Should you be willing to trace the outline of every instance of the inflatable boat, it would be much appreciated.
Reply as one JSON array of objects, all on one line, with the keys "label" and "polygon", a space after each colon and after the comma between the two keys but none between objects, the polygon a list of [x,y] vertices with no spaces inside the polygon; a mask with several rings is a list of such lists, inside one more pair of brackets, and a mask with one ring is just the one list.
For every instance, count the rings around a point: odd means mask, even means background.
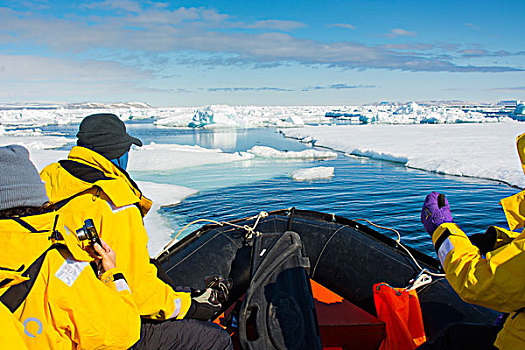
[{"label": "inflatable boat", "polygon": [[[241,348],[260,349],[296,349],[335,346],[341,348],[354,344],[354,348],[377,348],[385,336],[383,323],[375,318],[376,314],[373,295],[373,284],[384,283],[394,287],[408,287],[417,282],[417,289],[426,336],[431,338],[447,325],[454,322],[491,323],[498,317],[497,313],[488,309],[463,302],[445,279],[438,260],[400,243],[400,239],[392,239],[371,228],[371,223],[352,220],[331,214],[291,208],[256,215],[227,222],[219,222],[204,225],[160,253],[157,259],[176,285],[203,289],[206,276],[219,274],[234,281],[228,302],[221,305],[231,326],[237,327]],[[318,296],[323,290],[345,299],[338,302],[338,308],[330,309],[330,304]]]}]

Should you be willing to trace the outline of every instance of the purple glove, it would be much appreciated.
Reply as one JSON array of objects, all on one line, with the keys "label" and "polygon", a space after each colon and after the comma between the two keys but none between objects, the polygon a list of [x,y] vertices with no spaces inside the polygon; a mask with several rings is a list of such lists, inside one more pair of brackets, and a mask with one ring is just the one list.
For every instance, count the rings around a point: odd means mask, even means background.
[{"label": "purple glove", "polygon": [[445,223],[449,223],[453,222],[449,204],[445,196],[440,194],[436,192],[432,192],[426,197],[421,213],[421,220],[427,232],[432,236],[434,232],[441,224]]}]

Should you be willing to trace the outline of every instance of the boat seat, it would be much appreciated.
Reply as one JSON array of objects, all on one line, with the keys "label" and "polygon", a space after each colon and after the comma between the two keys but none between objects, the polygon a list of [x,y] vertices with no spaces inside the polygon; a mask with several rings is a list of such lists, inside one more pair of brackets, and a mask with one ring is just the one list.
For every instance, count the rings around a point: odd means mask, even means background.
[{"label": "boat seat", "polygon": [[385,323],[372,315],[316,282],[311,280],[312,289],[320,331],[323,348],[332,350],[341,349],[378,349],[382,341],[385,337]]}]

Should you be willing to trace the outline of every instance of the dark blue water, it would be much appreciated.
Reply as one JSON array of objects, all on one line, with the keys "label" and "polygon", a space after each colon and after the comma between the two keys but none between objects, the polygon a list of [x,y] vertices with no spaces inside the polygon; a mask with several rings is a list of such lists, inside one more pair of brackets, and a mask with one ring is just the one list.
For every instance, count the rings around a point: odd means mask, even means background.
[{"label": "dark blue water", "polygon": [[[394,228],[402,234],[402,242],[434,256],[430,239],[420,222],[420,210],[425,197],[432,190],[446,193],[455,220],[467,234],[482,232],[490,225],[508,226],[498,201],[513,194],[518,190],[496,182],[435,174],[407,168],[396,163],[350,158],[340,155],[337,159],[322,161],[291,161],[259,160],[176,170],[157,174],[145,171],[132,173],[134,179],[170,183],[200,189],[199,193],[187,198],[180,204],[161,209],[175,230],[197,219],[228,220],[253,215],[259,212],[292,207],[328,212],[354,219],[359,218],[368,219],[379,225]],[[210,148],[220,148],[227,152],[244,151],[256,145],[266,145],[277,149],[298,151],[310,147],[293,140],[287,139],[272,129],[234,130],[199,130],[157,129],[150,124],[136,123],[127,125],[129,133],[142,139],[144,143],[155,142],[160,143],[195,144]],[[306,182],[294,182],[288,174],[295,169],[316,166],[334,166],[336,175],[330,180]],[[76,133],[77,125],[58,128],[63,132]],[[392,236],[392,232],[384,231],[386,235]]]},{"label": "dark blue water", "polygon": [[[450,203],[455,221],[468,233],[484,232],[487,226],[494,224],[506,227],[506,222],[502,211],[498,204],[499,199],[514,194],[515,190],[503,185],[487,182],[457,179],[452,177],[439,176],[386,163],[361,161],[342,157],[338,159],[310,165],[335,166],[335,175],[333,179],[313,182],[295,182],[286,176],[214,190],[204,191],[185,200],[179,205],[162,209],[167,215],[178,221],[183,217],[186,223],[199,218],[205,218],[217,220],[227,220],[256,214],[261,210],[267,211],[295,206],[296,208],[315,210],[332,213],[350,218],[364,218],[380,225],[397,229],[403,237],[402,241],[427,253],[433,254],[433,249],[429,237],[424,230],[420,221],[421,206],[426,195],[433,190],[446,193]],[[392,236],[387,230],[385,234]]]}]

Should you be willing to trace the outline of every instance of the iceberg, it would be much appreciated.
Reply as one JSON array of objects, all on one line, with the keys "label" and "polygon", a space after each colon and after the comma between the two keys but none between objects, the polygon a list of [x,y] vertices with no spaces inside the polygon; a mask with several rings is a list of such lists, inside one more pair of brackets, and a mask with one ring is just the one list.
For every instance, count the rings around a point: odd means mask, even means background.
[{"label": "iceberg", "polygon": [[196,110],[191,122],[187,125],[191,127],[242,127],[240,118],[238,118],[237,113],[234,108],[226,105],[215,105],[213,106],[208,106],[203,109]]},{"label": "iceberg", "polygon": [[510,117],[511,118],[518,121],[525,121],[525,105],[522,103],[521,103],[517,105],[513,112],[509,115]]}]

